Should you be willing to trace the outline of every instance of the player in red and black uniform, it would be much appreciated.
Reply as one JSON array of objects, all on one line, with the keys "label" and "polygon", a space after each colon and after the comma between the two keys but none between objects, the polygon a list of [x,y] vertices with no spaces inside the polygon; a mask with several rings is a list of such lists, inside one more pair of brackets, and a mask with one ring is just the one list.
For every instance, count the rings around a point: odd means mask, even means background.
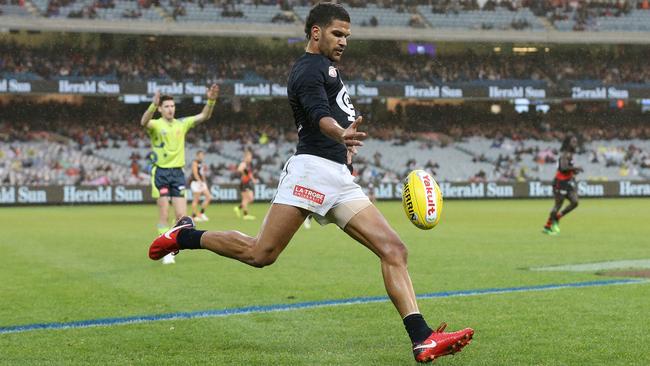
[{"label": "player in red and black uniform", "polygon": [[[582,168],[574,165],[573,156],[576,151],[577,145],[577,138],[572,135],[568,135],[563,142],[560,151],[560,157],[558,161],[558,168],[553,183],[553,190],[555,202],[543,231],[545,234],[555,235],[560,232],[559,225],[559,220],[573,210],[578,206],[578,198],[575,179],[575,175],[582,172]],[[560,210],[565,199],[569,200],[569,204],[561,212]]]},{"label": "player in red and black uniform", "polygon": [[[208,188],[204,174],[204,168],[203,161],[206,153],[200,149],[196,154],[196,158],[192,161],[190,177],[188,181],[190,187],[193,195],[192,206],[192,218],[198,222],[210,220],[205,213],[205,211],[210,203],[212,196]],[[200,207],[200,212],[198,212],[199,208],[198,209],[201,196],[205,197]]]},{"label": "player in red and black uniform", "polygon": [[239,165],[237,170],[241,175],[240,189],[241,199],[240,205],[235,207],[234,210],[237,216],[246,220],[254,220],[255,216],[249,215],[247,206],[254,201],[254,184],[257,183],[253,173],[252,160],[252,153],[248,149],[244,154],[244,160]]}]

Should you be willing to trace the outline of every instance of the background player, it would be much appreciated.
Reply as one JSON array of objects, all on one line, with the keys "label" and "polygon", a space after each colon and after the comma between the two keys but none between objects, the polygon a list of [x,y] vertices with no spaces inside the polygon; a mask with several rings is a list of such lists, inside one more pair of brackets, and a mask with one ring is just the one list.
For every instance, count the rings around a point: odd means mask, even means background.
[{"label": "background player", "polygon": [[[553,183],[553,190],[555,202],[546,224],[543,229],[544,234],[557,235],[560,231],[559,224],[559,220],[573,210],[578,206],[578,197],[575,179],[575,175],[583,171],[581,167],[574,166],[573,156],[576,151],[578,144],[577,138],[572,135],[568,135],[563,141],[560,150],[560,157],[558,161],[558,168]],[[569,204],[560,212],[559,211],[565,199],[569,200]]]},{"label": "background player", "polygon": [[[192,206],[192,218],[196,221],[208,221],[209,219],[205,212],[210,203],[212,197],[209,191],[204,175],[204,169],[203,162],[205,154],[202,150],[196,151],[196,157],[192,162],[189,182],[193,197]],[[201,205],[200,212],[198,212],[199,202],[202,195],[204,199]]]},{"label": "background player", "polygon": [[254,220],[255,216],[250,215],[248,212],[248,205],[254,202],[254,186],[256,181],[252,164],[252,152],[249,150],[245,150],[244,155],[244,160],[239,165],[237,169],[241,176],[240,187],[241,201],[239,206],[235,206],[234,210],[237,216],[246,220]]},{"label": "background player", "polygon": [[430,328],[419,311],[407,266],[407,248],[377,208],[372,204],[354,179],[347,165],[367,134],[356,130],[362,120],[356,113],[334,62],[340,61],[350,35],[350,17],[341,5],[321,2],[310,11],[305,28],[308,41],[306,53],[295,62],[289,77],[288,94],[299,136],[297,151],[285,164],[276,195],[257,236],[252,237],[237,231],[196,231],[190,217],[184,217],[168,232],[154,240],[149,251],[149,258],[156,260],[170,252],[176,252],[182,249],[207,249],[217,254],[235,259],[255,267],[263,267],[274,263],[309,214],[321,224],[335,223],[350,236],[379,256],[386,291],[401,316],[412,343],[414,356],[418,362],[429,362],[435,358],[456,352],[469,343],[473,335],[472,328],[450,333],[444,332],[444,323],[435,332]]},{"label": "background player", "polygon": [[[146,128],[151,141],[153,161],[153,165],[151,173],[152,179],[152,196],[157,199],[157,204],[159,209],[158,232],[163,233],[168,230],[168,215],[170,199],[177,219],[186,215],[185,180],[183,169],[185,165],[185,136],[189,129],[211,117],[219,92],[219,85],[213,84],[207,91],[207,102],[200,114],[179,119],[175,119],[175,103],[173,97],[165,95],[161,97],[160,92],[156,92],[150,105],[141,118],[141,125]],[[166,264],[174,262],[174,256],[168,256],[162,261]],[[161,115],[160,119],[151,119],[157,110]]]}]

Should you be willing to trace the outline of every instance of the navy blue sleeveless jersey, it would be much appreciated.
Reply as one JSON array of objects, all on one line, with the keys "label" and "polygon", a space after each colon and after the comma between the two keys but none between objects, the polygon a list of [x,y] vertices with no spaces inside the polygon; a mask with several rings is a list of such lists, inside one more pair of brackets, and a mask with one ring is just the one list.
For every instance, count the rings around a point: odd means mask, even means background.
[{"label": "navy blue sleeveless jersey", "polygon": [[330,60],[324,56],[317,54],[306,53],[294,63],[288,79],[288,96],[290,105],[292,109],[299,138],[296,154],[307,154],[319,156],[342,164],[346,163],[347,150],[345,145],[329,138],[320,131],[319,124],[320,119],[324,117],[332,117],[345,129],[354,121],[356,114],[345,86],[342,81],[339,73]]}]

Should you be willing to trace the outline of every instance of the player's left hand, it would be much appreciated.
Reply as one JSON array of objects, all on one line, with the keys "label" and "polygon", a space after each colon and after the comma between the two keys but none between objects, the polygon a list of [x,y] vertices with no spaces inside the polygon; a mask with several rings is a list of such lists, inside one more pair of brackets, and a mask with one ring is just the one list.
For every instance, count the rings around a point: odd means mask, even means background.
[{"label": "player's left hand", "polygon": [[356,131],[363,120],[363,117],[359,116],[343,132],[342,139],[343,137],[343,142],[348,150],[347,158],[348,164],[352,164],[352,156],[357,155],[357,146],[363,146],[362,140],[365,140],[366,136],[367,136],[365,132]]},{"label": "player's left hand", "polygon": [[[343,144],[345,144],[348,149],[353,148],[357,146],[363,146],[363,141],[367,136],[366,132],[361,132],[357,131],[358,126],[362,123],[362,118],[360,115],[356,120],[345,129],[342,135],[342,140]],[[355,151],[356,154],[356,148]]]},{"label": "player's left hand", "polygon": [[218,98],[220,90],[219,85],[215,84],[212,84],[210,88],[208,89],[207,94],[207,98],[210,100],[214,100]]},{"label": "player's left hand", "polygon": [[358,116],[352,124],[346,128],[342,136],[343,142],[346,146],[347,150],[347,163],[351,164],[352,160],[352,156],[357,154],[357,146],[363,146],[363,140],[367,137],[367,133],[357,131],[358,127],[362,122],[362,116]]}]

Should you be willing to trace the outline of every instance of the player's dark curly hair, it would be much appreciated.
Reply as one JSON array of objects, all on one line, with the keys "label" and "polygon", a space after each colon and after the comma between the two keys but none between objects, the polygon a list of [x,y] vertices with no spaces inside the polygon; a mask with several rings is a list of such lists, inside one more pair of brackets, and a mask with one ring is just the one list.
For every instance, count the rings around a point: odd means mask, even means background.
[{"label": "player's dark curly hair", "polygon": [[324,2],[318,4],[312,8],[307,18],[305,25],[305,29],[306,38],[309,40],[311,36],[311,30],[314,25],[320,26],[322,28],[326,28],[332,21],[337,20],[348,22],[350,22],[350,17],[348,12],[342,5],[334,3]]},{"label": "player's dark curly hair", "polygon": [[160,100],[159,105],[162,106],[163,102],[169,100],[175,101],[174,100],[174,98],[172,96],[168,95],[162,95],[160,98]]},{"label": "player's dark curly hair", "polygon": [[575,147],[571,145],[571,139],[576,138],[575,135],[571,134],[567,134],[563,141],[561,145],[560,151],[575,153]]}]

